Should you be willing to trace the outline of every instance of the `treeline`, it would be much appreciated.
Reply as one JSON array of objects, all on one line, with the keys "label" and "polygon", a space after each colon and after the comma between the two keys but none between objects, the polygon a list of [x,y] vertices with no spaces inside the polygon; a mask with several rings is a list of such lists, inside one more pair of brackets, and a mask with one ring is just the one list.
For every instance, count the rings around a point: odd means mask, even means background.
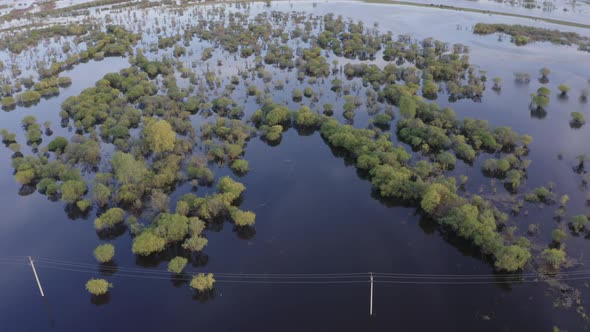
[{"label": "treeline", "polygon": [[586,37],[574,32],[562,32],[558,30],[553,30],[529,26],[518,25],[498,24],[477,23],[474,27],[473,32],[476,34],[486,35],[494,33],[503,33],[512,37],[511,41],[518,45],[525,45],[531,42],[550,42],[554,44],[565,45],[578,45],[580,50],[587,51],[590,44],[590,38]]}]

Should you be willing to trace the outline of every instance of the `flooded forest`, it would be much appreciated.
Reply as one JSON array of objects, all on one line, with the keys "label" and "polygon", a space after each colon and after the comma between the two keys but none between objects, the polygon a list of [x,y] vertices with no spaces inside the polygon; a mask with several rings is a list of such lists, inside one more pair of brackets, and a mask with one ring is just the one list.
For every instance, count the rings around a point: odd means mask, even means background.
[{"label": "flooded forest", "polygon": [[0,0],[0,209],[0,329],[8,331],[102,331],[206,328],[213,331],[258,330],[423,331],[585,331],[590,329],[590,182],[590,125],[584,121],[590,110],[590,2],[577,0],[326,1],[60,0]]}]

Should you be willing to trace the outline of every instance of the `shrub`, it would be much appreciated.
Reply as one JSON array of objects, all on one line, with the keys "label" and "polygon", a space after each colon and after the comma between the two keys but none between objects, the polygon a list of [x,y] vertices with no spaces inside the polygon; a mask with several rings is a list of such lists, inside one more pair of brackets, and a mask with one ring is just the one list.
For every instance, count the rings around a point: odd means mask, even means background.
[{"label": "shrub", "polygon": [[231,169],[239,173],[247,173],[249,169],[249,165],[247,160],[242,159],[238,159],[238,160],[233,161],[231,165]]},{"label": "shrub", "polygon": [[87,190],[87,186],[85,182],[80,180],[68,180],[63,183],[60,188],[62,196],[61,199],[68,203],[73,203],[79,200],[81,196],[85,194]]},{"label": "shrub", "polygon": [[107,293],[110,287],[111,288],[112,288],[112,284],[103,279],[95,279],[93,278],[88,281],[85,286],[86,290],[90,293],[94,295],[102,295]]},{"label": "shrub", "polygon": [[209,274],[200,273],[196,275],[195,275],[191,281],[190,283],[190,287],[200,292],[203,292],[208,291],[213,289],[215,281],[213,274],[209,273]]},{"label": "shrub", "polygon": [[546,263],[552,267],[552,268],[557,269],[561,266],[566,262],[566,254],[564,250],[558,249],[550,248],[552,249],[547,249],[543,250],[542,255],[542,256]]},{"label": "shrub", "polygon": [[111,244],[103,244],[98,246],[97,246],[94,251],[94,256],[97,260],[98,262],[102,263],[106,263],[111,261],[114,256],[115,252],[115,247]]},{"label": "shrub", "polygon": [[65,137],[59,136],[52,140],[47,146],[49,151],[63,152],[68,144],[68,140]]},{"label": "shrub", "polygon": [[255,218],[256,216],[254,212],[248,211],[244,211],[240,210],[236,207],[231,213],[231,217],[237,226],[250,226],[254,224],[255,222]]},{"label": "shrub", "polygon": [[134,239],[132,247],[132,252],[139,255],[143,256],[147,256],[153,253],[159,252],[163,250],[166,245],[166,241],[162,238],[153,234],[150,230],[145,230],[138,236]]},{"label": "shrub", "polygon": [[97,230],[101,230],[113,227],[123,222],[125,213],[123,209],[117,208],[111,208],[104,213],[98,218],[94,220],[94,225]]},{"label": "shrub", "polygon": [[172,273],[177,274],[181,274],[187,264],[188,260],[187,259],[183,257],[178,256],[174,258],[169,262],[167,270]]}]

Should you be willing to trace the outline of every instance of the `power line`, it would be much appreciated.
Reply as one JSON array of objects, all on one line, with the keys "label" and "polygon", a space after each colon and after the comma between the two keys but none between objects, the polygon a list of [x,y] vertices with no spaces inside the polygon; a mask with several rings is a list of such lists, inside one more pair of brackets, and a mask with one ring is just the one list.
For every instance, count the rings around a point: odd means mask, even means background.
[{"label": "power line", "polygon": [[[417,273],[404,273],[382,272],[378,272],[374,275],[385,278],[414,278],[418,279],[437,278],[447,279],[488,278],[510,278],[539,277],[538,273],[515,273],[473,274],[447,274]],[[294,277],[341,277],[343,276],[364,277],[369,273],[365,272],[337,273],[294,273],[290,274],[264,273],[234,273],[216,272],[215,275],[222,276],[237,276],[241,277],[264,278],[283,277],[287,278]],[[88,267],[95,268],[97,264],[92,264],[69,261],[36,257],[37,261],[60,265],[78,267]],[[131,268],[112,266],[101,266],[101,270],[118,270],[130,272],[161,274],[169,274],[169,272],[164,270],[151,270],[136,268]],[[590,274],[590,270],[577,270],[566,272],[556,272],[554,276],[565,276]]]},{"label": "power line", "polygon": [[[375,283],[386,284],[460,285],[538,283],[548,280],[570,281],[579,280],[590,280],[590,270],[578,270],[574,271],[557,273],[546,277],[541,274],[526,273],[522,274],[437,274],[395,273],[373,273]],[[369,283],[369,272],[359,273],[293,274],[251,273],[213,273],[217,281],[221,283],[279,284],[338,284]],[[94,274],[98,272],[108,273],[112,272],[115,277],[119,276],[123,277],[185,281],[189,281],[193,276],[185,273],[176,275],[164,270],[150,270],[135,268],[129,268],[113,266],[99,266],[93,264],[46,258],[36,258],[36,267],[64,271]],[[0,257],[0,264],[30,266],[23,257],[13,256],[11,257]]]},{"label": "power line", "polygon": [[[217,273],[216,271],[215,276],[234,277],[257,278],[301,278],[299,277],[308,278],[314,278],[318,279],[325,278],[339,278],[350,277],[355,278],[366,277],[368,273],[336,273],[314,274],[306,274],[302,273],[296,274],[286,274],[264,273],[253,274],[251,273]],[[123,271],[132,273],[151,274],[163,274],[167,275],[171,272],[163,270],[151,270],[132,268],[127,268],[115,266],[110,266],[100,266],[100,269],[106,271]],[[40,258],[35,259],[41,264],[50,265],[55,265],[67,267],[82,268],[97,268],[96,264],[74,263],[65,263],[64,261],[54,262],[56,261]]]}]

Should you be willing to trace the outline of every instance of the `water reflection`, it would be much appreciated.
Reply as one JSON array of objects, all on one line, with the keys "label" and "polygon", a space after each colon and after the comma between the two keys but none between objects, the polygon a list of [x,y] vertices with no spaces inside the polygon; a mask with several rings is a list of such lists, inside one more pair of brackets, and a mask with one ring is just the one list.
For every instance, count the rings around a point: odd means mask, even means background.
[{"label": "water reflection", "polygon": [[28,196],[36,192],[36,185],[32,184],[28,185],[25,185],[21,186],[18,192],[18,195],[23,196]]},{"label": "water reflection", "polygon": [[209,261],[209,256],[203,252],[199,252],[194,254],[189,257],[190,264],[194,267],[203,267],[207,265]]},{"label": "water reflection", "polygon": [[[116,225],[107,229],[97,230],[96,233],[98,236],[100,240],[106,241],[106,240],[110,241],[115,239],[126,233],[127,229],[128,229],[126,224],[122,223],[120,223]],[[68,214],[68,217],[70,217],[70,214]],[[87,215],[89,213],[86,213],[86,217]],[[73,219],[75,218],[71,218],[69,219]]]},{"label": "water reflection", "polygon": [[195,293],[192,297],[193,300],[202,303],[208,302],[214,300],[216,296],[216,291],[217,290],[213,289],[208,291],[202,292],[195,292]]},{"label": "water reflection", "polygon": [[234,226],[233,230],[236,234],[239,239],[248,240],[250,240],[254,238],[256,234],[256,230],[254,227],[250,226]]},{"label": "water reflection", "polygon": [[[77,205],[73,203],[69,203],[64,206],[64,210],[66,213],[67,217],[71,220],[75,220],[80,219],[87,220],[90,212],[91,210],[90,208],[84,211],[80,210],[81,209],[77,207]],[[105,239],[110,239],[107,237],[105,237]]]},{"label": "water reflection", "polygon": [[530,114],[531,118],[540,119],[544,119],[547,115],[547,111],[545,110],[546,109],[533,107],[533,108],[530,109]]},{"label": "water reflection", "polygon": [[170,279],[170,281],[173,287],[175,288],[179,288],[183,287],[189,283],[189,279],[186,277],[181,276],[173,274],[171,274]]},{"label": "water reflection", "polygon": [[118,265],[113,261],[105,263],[103,263],[99,264],[99,273],[106,276],[111,276],[118,272]]},{"label": "water reflection", "polygon": [[96,306],[102,306],[107,304],[110,303],[111,299],[111,294],[109,293],[105,293],[107,294],[99,295],[91,295],[90,300],[91,303]]}]

